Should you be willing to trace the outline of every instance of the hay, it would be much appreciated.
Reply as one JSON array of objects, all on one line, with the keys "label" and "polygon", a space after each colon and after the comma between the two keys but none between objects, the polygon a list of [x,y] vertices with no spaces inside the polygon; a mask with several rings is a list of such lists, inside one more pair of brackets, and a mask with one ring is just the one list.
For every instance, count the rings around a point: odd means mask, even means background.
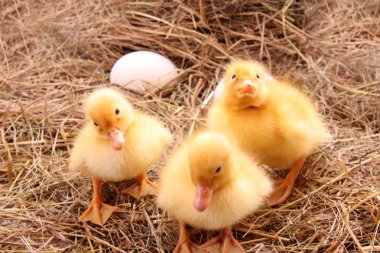
[{"label": "hay", "polygon": [[[202,1],[204,10],[200,11],[198,1],[125,2],[121,1],[19,1],[0,2],[1,13],[0,36],[0,109],[2,113],[1,129],[0,204],[0,252],[171,252],[176,242],[178,225],[154,205],[153,199],[147,198],[138,201],[119,193],[124,183],[105,185],[104,190],[108,202],[119,205],[124,210],[112,216],[104,227],[78,224],[78,217],[91,201],[91,189],[88,178],[66,171],[68,156],[73,139],[83,122],[83,114],[78,103],[84,94],[108,82],[110,68],[122,54],[136,50],[151,50],[167,56],[184,70],[184,77],[168,96],[147,96],[143,98],[130,93],[132,103],[138,108],[158,116],[176,134],[176,144],[205,122],[198,107],[210,94],[222,72],[224,64],[234,58],[252,58],[264,61],[274,73],[288,75],[299,83],[305,91],[316,99],[333,135],[333,140],[309,158],[288,201],[278,208],[263,208],[237,226],[235,234],[249,252],[258,252],[264,248],[285,252],[379,252],[380,150],[380,7],[378,1],[333,0],[315,1],[229,1]],[[194,241],[203,242],[213,234],[192,229]],[[152,168],[151,177],[157,178],[155,170],[162,162]],[[8,171],[12,171],[13,183],[7,184],[12,179]]]}]

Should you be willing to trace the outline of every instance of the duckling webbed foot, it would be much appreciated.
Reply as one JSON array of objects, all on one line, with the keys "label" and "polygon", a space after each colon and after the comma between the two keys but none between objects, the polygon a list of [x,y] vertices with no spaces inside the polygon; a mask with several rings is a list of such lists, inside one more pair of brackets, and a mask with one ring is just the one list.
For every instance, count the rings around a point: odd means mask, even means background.
[{"label": "duckling webbed foot", "polygon": [[131,195],[135,198],[138,199],[143,196],[148,195],[157,195],[158,187],[150,180],[145,172],[144,173],[138,176],[133,184],[133,185],[122,191],[122,193],[126,193]]},{"label": "duckling webbed foot", "polygon": [[185,226],[185,223],[181,222],[180,223],[180,233],[177,245],[173,252],[174,253],[206,253],[206,251],[204,251],[196,244],[191,241]]},{"label": "duckling webbed foot", "polygon": [[244,249],[234,237],[232,234],[231,228],[225,228],[220,235],[210,240],[201,246],[202,249],[206,250],[206,252],[211,253],[231,253],[246,252]]},{"label": "duckling webbed foot", "polygon": [[96,178],[92,178],[93,186],[93,197],[91,205],[87,208],[87,209],[79,218],[80,221],[84,223],[84,222],[89,221],[93,223],[98,225],[103,226],[112,214],[112,213],[118,209],[118,207],[117,207],[103,203],[100,193],[100,184],[101,184],[100,180]]},{"label": "duckling webbed foot", "polygon": [[267,201],[268,205],[273,206],[278,205],[284,202],[289,196],[291,192],[294,185],[296,179],[306,159],[305,155],[304,157],[299,158],[293,165],[291,169],[285,179],[281,180],[278,180],[275,185],[275,188],[270,195]]},{"label": "duckling webbed foot", "polygon": [[110,205],[101,202],[99,203],[92,203],[84,213],[80,216],[79,220],[84,223],[84,222],[89,221],[100,226],[103,226],[112,214],[114,211],[118,210],[118,208],[114,206]]}]

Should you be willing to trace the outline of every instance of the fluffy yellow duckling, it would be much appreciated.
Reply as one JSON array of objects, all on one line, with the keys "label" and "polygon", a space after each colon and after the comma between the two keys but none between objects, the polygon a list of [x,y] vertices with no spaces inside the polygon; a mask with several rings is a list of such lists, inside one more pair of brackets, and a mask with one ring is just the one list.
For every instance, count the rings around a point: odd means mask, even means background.
[{"label": "fluffy yellow duckling", "polygon": [[69,166],[70,170],[78,170],[91,177],[93,185],[93,195],[92,204],[80,217],[80,221],[84,222],[88,220],[102,226],[116,208],[102,202],[100,194],[100,185],[102,181],[109,182],[115,182],[136,177],[136,183],[124,191],[137,198],[144,195],[155,193],[156,185],[149,180],[146,173],[147,168],[160,157],[165,148],[172,138],[170,132],[156,119],[140,112],[135,111],[122,95],[114,89],[105,88],[94,91],[86,100],[84,104],[85,114],[88,121],[77,137],[71,154]]},{"label": "fluffy yellow duckling", "polygon": [[[246,155],[231,145],[227,138],[223,134],[208,132],[202,132],[189,140],[174,152],[160,173],[159,190],[157,202],[159,206],[167,211],[180,221],[180,236],[174,253],[189,252],[195,252],[200,249],[215,253],[215,244],[219,244],[220,252],[224,253],[236,251],[246,252],[234,238],[231,232],[231,226],[255,210],[263,203],[265,198],[272,191],[271,182],[263,170],[259,169],[257,165]],[[200,247],[191,242],[185,228],[185,224],[189,224],[195,227],[210,230],[224,229],[220,235]]]},{"label": "fluffy yellow duckling", "polygon": [[238,142],[239,146],[244,150],[255,157],[257,161],[272,167],[286,168],[291,167],[290,172],[284,180],[278,182],[277,186],[267,202],[271,205],[278,205],[287,199],[306,157],[312,153],[320,143],[324,141],[329,135],[325,126],[312,101],[304,94],[290,83],[272,78],[264,66],[254,61],[237,61],[229,65],[223,79],[216,91],[217,96],[208,113],[207,124],[208,128],[225,134]]}]

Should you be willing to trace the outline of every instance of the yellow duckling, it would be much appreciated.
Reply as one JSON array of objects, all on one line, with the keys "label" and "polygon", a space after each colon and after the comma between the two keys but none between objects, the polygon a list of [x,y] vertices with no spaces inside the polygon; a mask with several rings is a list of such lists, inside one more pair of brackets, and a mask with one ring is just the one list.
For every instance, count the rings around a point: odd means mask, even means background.
[{"label": "yellow duckling", "polygon": [[[224,135],[211,132],[202,132],[189,140],[174,152],[160,174],[158,199],[157,200],[159,206],[167,211],[180,221],[180,235],[177,246],[174,252],[194,252],[198,249],[214,252],[215,244],[220,246],[221,252],[226,253],[235,250],[245,252],[241,245],[235,240],[231,232],[231,226],[253,212],[263,203],[265,198],[272,190],[270,178],[246,155],[234,147]],[[200,247],[191,242],[185,228],[185,224],[189,224],[195,227],[210,230],[224,229],[220,235]]]},{"label": "yellow duckling", "polygon": [[102,181],[109,182],[115,182],[136,177],[136,183],[124,191],[137,198],[147,194],[154,194],[157,186],[149,180],[146,173],[147,168],[160,157],[167,145],[172,139],[170,132],[157,119],[137,111],[132,107],[120,93],[113,89],[105,88],[94,91],[86,100],[84,104],[85,114],[88,121],[77,137],[71,154],[69,166],[70,170],[78,170],[91,177],[93,185],[93,195],[92,204],[80,217],[80,221],[84,222],[88,220],[102,226],[117,208],[103,203],[100,193],[100,185]]},{"label": "yellow duckling", "polygon": [[252,61],[237,61],[229,65],[222,81],[217,90],[218,99],[216,98],[208,113],[207,120],[207,128],[223,133],[238,142],[239,147],[255,157],[257,161],[272,167],[286,168],[292,167],[285,180],[280,181],[268,201],[270,205],[280,204],[287,199],[307,156],[311,154],[316,148],[321,143],[330,135],[312,101],[303,93],[287,81],[274,80],[262,64]]}]

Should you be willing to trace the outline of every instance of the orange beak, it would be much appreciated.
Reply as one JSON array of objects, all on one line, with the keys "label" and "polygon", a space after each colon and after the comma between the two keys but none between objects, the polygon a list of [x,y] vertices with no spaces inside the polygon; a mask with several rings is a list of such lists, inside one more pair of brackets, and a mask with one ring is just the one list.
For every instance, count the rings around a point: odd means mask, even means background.
[{"label": "orange beak", "polygon": [[256,90],[256,86],[251,82],[253,81],[248,80],[244,80],[240,85],[238,89],[238,91],[244,94],[246,93],[253,94],[254,94]]},{"label": "orange beak", "polygon": [[196,194],[194,204],[194,206],[197,211],[202,212],[207,209],[211,200],[212,195],[213,191],[209,186],[198,186],[196,190]]},{"label": "orange beak", "polygon": [[116,150],[120,150],[122,148],[125,141],[124,135],[122,131],[118,129],[113,129],[109,134],[111,144],[112,148]]}]

